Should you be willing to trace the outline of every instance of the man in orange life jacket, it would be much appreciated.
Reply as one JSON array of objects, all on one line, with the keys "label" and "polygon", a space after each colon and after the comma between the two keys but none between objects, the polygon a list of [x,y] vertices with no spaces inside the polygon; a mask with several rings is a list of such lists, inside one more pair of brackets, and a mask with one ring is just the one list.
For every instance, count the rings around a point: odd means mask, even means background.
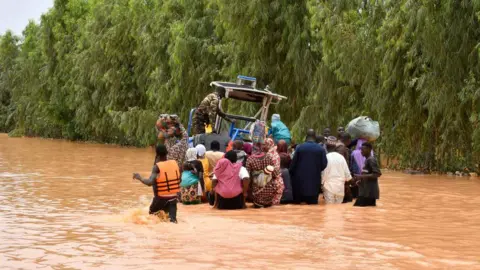
[{"label": "man in orange life jacket", "polygon": [[157,145],[156,150],[155,164],[154,164],[150,178],[146,179],[142,178],[140,174],[136,173],[133,174],[133,178],[139,180],[145,185],[153,187],[154,197],[150,206],[149,214],[151,215],[163,210],[164,212],[169,214],[170,222],[177,223],[176,217],[177,207],[177,194],[180,190],[180,180],[181,176],[179,167],[175,160],[167,160],[168,151],[164,145]]}]

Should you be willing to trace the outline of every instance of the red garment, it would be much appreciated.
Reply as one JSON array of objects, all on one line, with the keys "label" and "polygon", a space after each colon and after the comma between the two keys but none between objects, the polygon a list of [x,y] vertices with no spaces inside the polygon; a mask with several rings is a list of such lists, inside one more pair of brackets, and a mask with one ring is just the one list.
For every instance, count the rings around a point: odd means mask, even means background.
[{"label": "red garment", "polygon": [[268,165],[274,166],[274,170],[272,174],[272,180],[263,187],[259,187],[252,183],[253,202],[258,205],[265,206],[270,206],[275,204],[279,204],[282,196],[284,187],[283,180],[281,176],[280,165],[280,158],[276,150],[276,148],[272,139],[268,138],[265,142],[265,148],[268,148],[267,153],[257,154],[250,156],[247,160],[246,166],[251,176],[256,172],[264,170]]},{"label": "red garment", "polygon": [[268,138],[264,141],[269,150],[268,151],[266,155],[267,159],[271,159],[273,162],[274,170],[278,176],[273,179],[276,183],[276,193],[273,202],[273,204],[280,204],[281,198],[283,194],[284,186],[283,179],[281,176],[281,174],[280,157],[277,151],[277,147],[276,147],[274,142],[272,138]]},{"label": "red garment", "polygon": [[277,151],[280,157],[281,164],[281,168],[289,168],[291,163],[291,157],[288,153],[288,146],[285,140],[280,140],[277,145]]},{"label": "red garment", "polygon": [[288,153],[288,146],[285,140],[280,140],[277,145],[277,151],[279,154],[282,153]]}]

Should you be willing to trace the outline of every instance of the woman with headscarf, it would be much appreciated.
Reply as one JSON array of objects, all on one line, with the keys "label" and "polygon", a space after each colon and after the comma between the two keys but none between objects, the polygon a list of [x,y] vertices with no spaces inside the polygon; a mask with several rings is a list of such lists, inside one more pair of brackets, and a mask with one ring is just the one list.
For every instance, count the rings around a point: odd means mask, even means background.
[{"label": "woman with headscarf", "polygon": [[188,136],[186,131],[182,124],[180,123],[177,115],[172,115],[162,114],[157,121],[156,125],[158,132],[158,140],[167,147],[168,155],[168,160],[175,160],[180,168],[182,168],[184,161],[185,155],[188,148]]},{"label": "woman with headscarf", "polygon": [[194,168],[195,169],[195,173],[199,179],[199,180],[201,187],[201,194],[204,194],[205,190],[204,173],[204,169],[202,163],[198,158],[198,152],[196,148],[189,148],[187,151],[185,156],[186,162],[190,163]]},{"label": "woman with headscarf", "polygon": [[183,170],[181,174],[180,195],[182,203],[187,205],[192,204],[197,204],[201,203],[201,188],[199,184],[199,179],[197,173],[196,175],[196,170],[192,164],[186,161],[183,166]]},{"label": "woman with headscarf", "polygon": [[251,143],[244,143],[243,145],[243,149],[247,155],[247,159],[248,157],[248,156],[252,155],[252,150],[253,148]]},{"label": "woman with headscarf", "polygon": [[212,184],[211,179],[210,177],[211,173],[209,169],[209,162],[207,158],[205,157],[206,149],[204,145],[202,144],[198,144],[195,148],[197,151],[197,160],[201,162],[203,168],[203,172],[204,194],[203,199],[208,200],[209,196],[209,194],[212,190]]},{"label": "woman with headscarf", "polygon": [[[280,163],[280,158],[276,150],[273,140],[267,137],[264,144],[256,144],[254,147],[254,151],[247,161],[247,169],[252,177],[252,197],[255,207],[268,207],[280,203],[284,187],[283,181],[281,176]],[[267,166],[272,166],[273,170],[269,177],[265,177],[264,173]]]},{"label": "woman with headscarf", "polygon": [[219,209],[241,209],[245,207],[245,197],[248,189],[249,181],[249,175],[246,169],[242,165],[241,163],[237,163],[237,155],[235,151],[230,151],[226,153],[224,158],[220,159],[215,167],[212,181],[215,192],[215,206]]}]

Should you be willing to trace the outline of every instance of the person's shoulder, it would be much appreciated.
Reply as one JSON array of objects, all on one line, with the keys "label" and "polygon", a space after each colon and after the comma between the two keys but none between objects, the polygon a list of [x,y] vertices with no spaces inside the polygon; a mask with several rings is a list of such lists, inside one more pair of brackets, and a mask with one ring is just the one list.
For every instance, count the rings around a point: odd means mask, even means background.
[{"label": "person's shoulder", "polygon": [[324,146],[316,143],[314,144],[315,146],[315,150],[319,152],[323,152],[323,153],[327,154],[327,151],[326,151]]},{"label": "person's shoulder", "polygon": [[373,156],[371,156],[367,158],[365,162],[367,164],[369,164],[369,166],[378,166],[378,163],[377,159]]},{"label": "person's shoulder", "polygon": [[336,152],[330,152],[325,154],[327,155],[325,156],[332,158],[338,157],[339,154]]},{"label": "person's shoulder", "polygon": [[326,154],[327,158],[330,160],[339,160],[340,158],[344,159],[344,157],[340,154],[337,152],[330,152]]},{"label": "person's shoulder", "polygon": [[296,151],[311,147],[312,146],[316,144],[314,144],[309,142],[305,142],[300,144],[299,144],[296,149]]},{"label": "person's shoulder", "polygon": [[338,158],[340,158],[344,159],[344,156],[341,154],[337,152],[333,152],[326,154],[328,155],[332,154],[334,156]]}]

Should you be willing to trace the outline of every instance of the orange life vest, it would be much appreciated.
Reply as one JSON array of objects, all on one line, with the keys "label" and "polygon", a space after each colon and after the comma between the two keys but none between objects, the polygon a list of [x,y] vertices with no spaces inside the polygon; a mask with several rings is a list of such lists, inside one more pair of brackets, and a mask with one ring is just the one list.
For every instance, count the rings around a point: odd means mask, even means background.
[{"label": "orange life vest", "polygon": [[156,180],[157,188],[156,192],[158,196],[172,196],[177,194],[180,190],[180,182],[181,176],[178,164],[175,160],[169,160],[156,163],[158,167],[160,172]]}]

